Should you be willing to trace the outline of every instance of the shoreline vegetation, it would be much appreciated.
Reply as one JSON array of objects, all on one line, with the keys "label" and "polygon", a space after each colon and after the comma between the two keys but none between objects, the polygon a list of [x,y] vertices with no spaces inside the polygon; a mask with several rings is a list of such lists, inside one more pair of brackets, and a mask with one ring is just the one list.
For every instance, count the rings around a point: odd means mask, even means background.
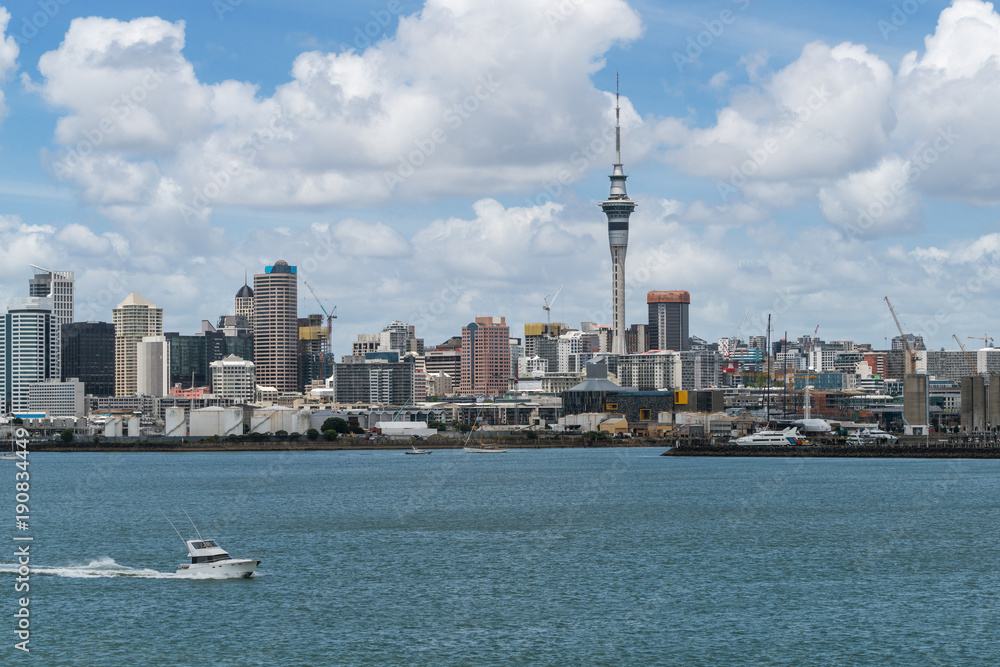
[{"label": "shoreline vegetation", "polygon": [[[932,440],[921,438],[905,438],[894,444],[847,445],[839,438],[825,438],[811,446],[736,446],[707,439],[597,438],[585,435],[567,436],[542,435],[536,438],[501,438],[498,444],[513,449],[592,448],[613,448],[617,447],[667,449],[660,455],[699,457],[800,457],[831,458],[959,458],[1000,459],[1000,443],[965,441],[956,438]],[[343,436],[333,440],[300,438],[296,440],[280,439],[249,440],[245,439],[193,440],[124,440],[94,442],[78,439],[68,442],[57,440],[31,442],[31,452],[98,452],[109,453],[132,452],[222,452],[287,451],[355,451],[366,450],[405,451],[415,445],[422,449],[461,449],[465,443],[463,438],[436,436],[420,439],[397,439],[377,440],[360,437]]]}]

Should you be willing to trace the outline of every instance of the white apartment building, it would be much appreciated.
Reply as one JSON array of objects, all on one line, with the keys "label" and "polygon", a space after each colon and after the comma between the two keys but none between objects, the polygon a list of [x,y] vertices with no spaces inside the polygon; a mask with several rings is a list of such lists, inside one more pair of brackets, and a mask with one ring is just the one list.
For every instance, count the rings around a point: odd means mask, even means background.
[{"label": "white apartment building", "polygon": [[59,380],[61,375],[59,338],[60,334],[59,324],[53,312],[53,299],[49,297],[26,297],[14,300],[0,326],[0,374],[0,396],[3,414],[11,412],[28,412],[29,385],[51,379]]},{"label": "white apartment building", "polygon": [[170,347],[165,336],[145,336],[136,346],[136,367],[137,373],[136,390],[138,394],[149,396],[165,396],[169,394],[170,372]]},{"label": "white apartment building", "polygon": [[255,387],[255,363],[245,360],[235,355],[229,355],[223,359],[210,363],[211,383],[212,393],[221,398],[230,399],[239,403],[253,403]]}]

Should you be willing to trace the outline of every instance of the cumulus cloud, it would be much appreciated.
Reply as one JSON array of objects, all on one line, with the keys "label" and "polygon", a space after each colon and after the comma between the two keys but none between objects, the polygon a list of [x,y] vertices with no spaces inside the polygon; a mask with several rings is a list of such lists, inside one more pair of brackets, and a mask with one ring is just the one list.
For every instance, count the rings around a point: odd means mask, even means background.
[{"label": "cumulus cloud", "polygon": [[[592,86],[589,76],[601,66],[603,54],[614,43],[637,38],[641,29],[638,17],[622,0],[578,3],[521,1],[468,4],[460,0],[429,0],[420,12],[400,18],[396,34],[361,51],[303,52],[292,65],[291,79],[267,98],[246,82],[201,83],[183,54],[185,25],[151,17],[125,21],[93,17],[74,20],[62,44],[39,60],[43,80],[35,86],[49,103],[65,111],[54,136],[61,149],[49,162],[56,177],[77,184],[87,201],[104,205],[150,201],[168,180],[180,187],[179,202],[196,214],[222,205],[317,206],[403,196],[466,195],[536,186],[567,172],[574,181],[583,175],[572,159],[607,122],[612,100]],[[632,122],[631,109],[626,100],[626,122]]]},{"label": "cumulus cloud", "polygon": [[873,169],[852,173],[828,187],[821,188],[818,195],[819,205],[826,220],[849,236],[857,238],[913,233],[922,229],[922,208],[920,196],[911,189],[909,180],[916,167],[898,157],[885,158]]},{"label": "cumulus cloud", "polygon": [[[15,68],[20,49],[13,35],[5,35],[11,16],[9,11],[0,5],[0,82],[5,81]],[[4,92],[0,89],[0,121],[7,116]]]}]

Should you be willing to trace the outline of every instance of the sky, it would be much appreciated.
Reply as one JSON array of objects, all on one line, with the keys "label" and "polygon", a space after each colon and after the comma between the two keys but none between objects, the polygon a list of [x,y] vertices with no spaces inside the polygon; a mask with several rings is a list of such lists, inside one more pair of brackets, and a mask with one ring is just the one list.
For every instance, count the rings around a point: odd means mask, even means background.
[{"label": "sky", "polygon": [[26,295],[31,264],[77,273],[76,319],[110,321],[112,308],[133,290],[164,309],[165,330],[192,333],[234,309],[233,297],[245,279],[281,258],[299,267],[299,315],[320,311],[306,280],[328,307],[337,306],[332,351],[345,355],[357,333],[376,333],[392,320],[409,321],[429,346],[441,343],[477,316],[505,316],[515,337],[527,322],[545,321],[543,304],[562,285],[551,311],[553,321],[610,323],[611,272],[606,220],[597,203],[607,197],[614,149],[615,86],[619,76],[623,160],[636,210],[632,217],[626,272],[626,322],[644,323],[649,290],[687,290],[691,293],[690,332],[706,339],[762,334],[770,313],[776,337],[817,334],[827,340],[849,339],[884,348],[897,332],[883,297],[889,296],[904,326],[936,349],[999,333],[995,304],[1000,293],[1000,123],[1000,16],[991,3],[976,0],[864,2],[581,0],[389,0],[344,2],[241,0],[190,2],[39,0],[2,4],[0,27],[0,302]]}]

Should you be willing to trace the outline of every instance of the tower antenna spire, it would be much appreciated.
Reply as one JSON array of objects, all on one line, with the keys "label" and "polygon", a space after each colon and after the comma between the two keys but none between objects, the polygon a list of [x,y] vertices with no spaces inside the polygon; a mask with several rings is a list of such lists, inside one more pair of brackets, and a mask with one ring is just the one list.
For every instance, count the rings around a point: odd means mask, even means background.
[{"label": "tower antenna spire", "polygon": [[616,164],[622,164],[621,156],[620,137],[620,114],[619,91],[619,73],[616,72]]}]

